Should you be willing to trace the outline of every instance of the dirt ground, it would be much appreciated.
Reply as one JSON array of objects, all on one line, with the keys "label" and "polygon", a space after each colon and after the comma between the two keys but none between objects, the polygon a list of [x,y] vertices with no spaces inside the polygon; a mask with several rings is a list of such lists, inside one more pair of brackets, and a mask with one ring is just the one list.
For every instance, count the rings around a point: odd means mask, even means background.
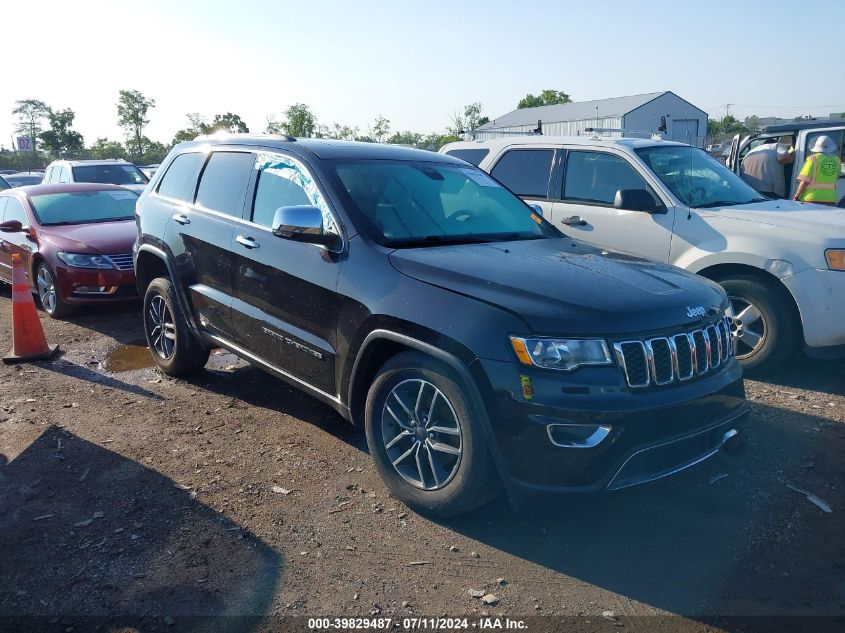
[{"label": "dirt ground", "polygon": [[[59,343],[64,355],[50,362],[0,367],[0,630],[90,631],[272,630],[292,624],[308,629],[306,616],[395,618],[394,627],[405,617],[468,616],[472,626],[483,615],[528,619],[529,630],[836,630],[845,630],[845,464],[845,363],[799,359],[764,382],[746,381],[754,410],[741,446],[670,479],[612,494],[561,499],[553,506],[515,514],[503,499],[461,520],[436,522],[414,514],[387,493],[369,459],[363,435],[328,408],[228,354],[213,354],[207,371],[188,381],[170,379],[147,366],[148,350],[122,347],[143,338],[137,303],[117,308],[87,309],[63,322],[42,318],[49,341]],[[11,346],[9,288],[0,284],[0,353]],[[788,485],[810,492],[833,510],[830,514]],[[495,595],[495,604],[484,604],[471,590]]]}]

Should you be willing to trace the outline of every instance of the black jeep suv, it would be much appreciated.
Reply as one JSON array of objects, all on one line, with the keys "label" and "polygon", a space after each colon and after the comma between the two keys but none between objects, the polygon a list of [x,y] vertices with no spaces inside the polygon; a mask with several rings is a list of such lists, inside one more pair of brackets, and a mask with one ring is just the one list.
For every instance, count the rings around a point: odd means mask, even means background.
[{"label": "black jeep suv", "polygon": [[444,517],[465,512],[488,501],[502,485],[512,499],[543,492],[618,489],[672,473],[708,457],[737,432],[737,419],[747,412],[740,370],[734,358],[727,297],[718,285],[674,267],[597,249],[565,236],[484,172],[449,156],[395,146],[270,136],[231,135],[180,144],[174,148],[138,201],[135,257],[146,335],[156,364],[169,375],[184,376],[202,369],[212,347],[223,347],[333,406],[342,416],[365,429],[371,455],[390,492],[415,509]]}]

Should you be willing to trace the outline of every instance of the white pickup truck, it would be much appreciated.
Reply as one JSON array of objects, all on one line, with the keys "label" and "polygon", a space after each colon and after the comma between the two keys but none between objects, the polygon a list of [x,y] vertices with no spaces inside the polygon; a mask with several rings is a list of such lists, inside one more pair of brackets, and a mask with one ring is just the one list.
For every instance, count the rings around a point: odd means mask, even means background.
[{"label": "white pickup truck", "polygon": [[447,145],[439,151],[478,165],[529,203],[540,207],[545,218],[572,237],[603,247],[677,265],[721,283],[732,299],[738,343],[737,357],[749,371],[776,369],[801,342],[811,357],[845,356],[845,210],[788,201],[766,199],[701,149],[673,142],[625,138],[519,136],[492,140],[458,142]]}]

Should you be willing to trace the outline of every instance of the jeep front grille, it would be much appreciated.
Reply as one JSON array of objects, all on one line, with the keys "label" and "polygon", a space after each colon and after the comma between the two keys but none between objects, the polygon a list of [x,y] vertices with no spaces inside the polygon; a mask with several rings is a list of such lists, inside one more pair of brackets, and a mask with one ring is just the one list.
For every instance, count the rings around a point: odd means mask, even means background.
[{"label": "jeep front grille", "polygon": [[634,388],[643,388],[651,386],[662,386],[689,380],[694,377],[703,375],[721,366],[734,354],[734,342],[732,338],[730,321],[727,317],[707,327],[671,336],[618,342],[613,345],[617,360],[624,373],[628,386]]}]

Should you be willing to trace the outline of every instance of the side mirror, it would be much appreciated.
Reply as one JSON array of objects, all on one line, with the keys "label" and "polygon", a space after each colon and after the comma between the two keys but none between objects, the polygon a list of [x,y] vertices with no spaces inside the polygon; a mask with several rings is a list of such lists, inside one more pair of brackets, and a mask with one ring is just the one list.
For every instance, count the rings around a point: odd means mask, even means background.
[{"label": "side mirror", "polygon": [[626,189],[616,191],[614,203],[614,208],[619,209],[638,211],[653,213],[659,212],[663,210],[663,206],[656,201],[654,196],[648,191],[644,189]]},{"label": "side mirror", "polygon": [[16,233],[25,230],[21,222],[17,220],[9,220],[4,222],[0,223],[0,232],[7,233]]},{"label": "side mirror", "polygon": [[339,237],[334,234],[325,232],[323,224],[323,218],[321,210],[313,206],[302,205],[281,207],[276,210],[272,224],[272,233],[278,237],[295,241],[318,244],[331,248],[336,248],[339,244]]}]

